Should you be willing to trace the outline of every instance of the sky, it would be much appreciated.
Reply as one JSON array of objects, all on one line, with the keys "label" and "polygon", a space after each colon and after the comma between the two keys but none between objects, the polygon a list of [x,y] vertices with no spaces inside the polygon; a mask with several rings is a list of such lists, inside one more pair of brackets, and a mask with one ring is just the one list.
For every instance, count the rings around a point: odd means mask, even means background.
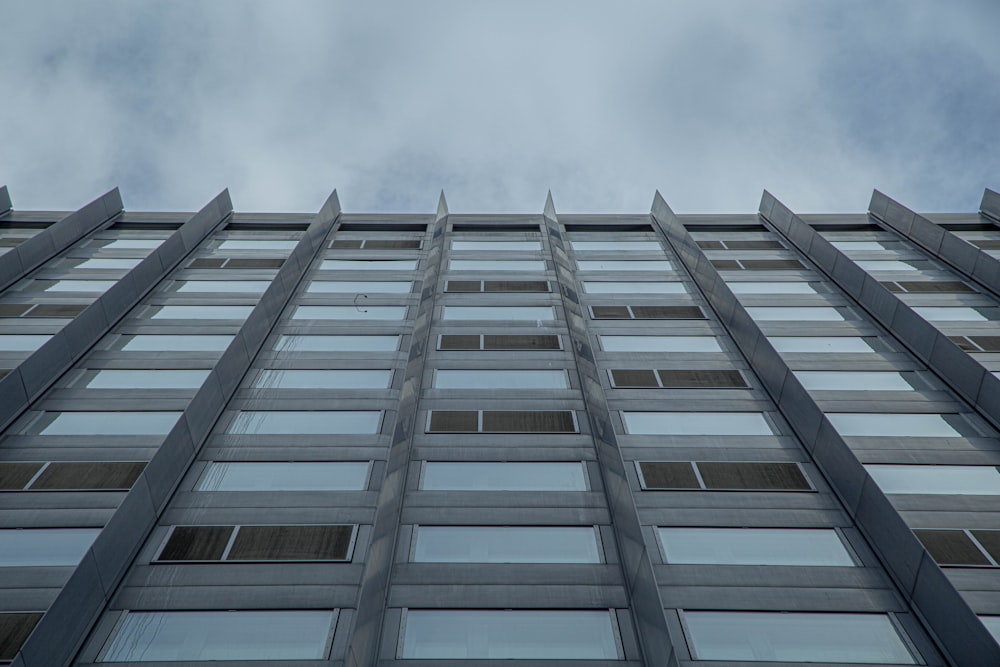
[{"label": "sky", "polygon": [[639,213],[648,211],[657,188],[679,213],[755,212],[765,188],[797,212],[865,211],[874,187],[918,211],[975,211],[986,186],[1000,191],[1000,3],[996,0],[882,0],[504,1],[259,2],[240,0],[147,2],[75,0],[0,0],[0,184],[8,184],[15,209],[75,209],[117,185],[129,210],[197,210],[227,186],[238,211],[316,211],[335,187],[346,212],[433,212],[443,188],[452,212],[540,212],[550,189],[559,212]]}]

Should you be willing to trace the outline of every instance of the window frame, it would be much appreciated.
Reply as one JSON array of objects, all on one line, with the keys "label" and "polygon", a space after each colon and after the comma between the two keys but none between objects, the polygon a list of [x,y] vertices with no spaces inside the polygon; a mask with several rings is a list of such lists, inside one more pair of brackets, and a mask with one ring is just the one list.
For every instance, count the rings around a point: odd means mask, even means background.
[{"label": "window frame", "polygon": [[[353,563],[360,525],[355,523],[329,524],[302,524],[298,523],[284,524],[267,523],[263,524],[239,523],[225,524],[221,523],[208,525],[192,524],[171,524],[168,528],[149,563],[153,565],[216,564],[234,564],[303,563]],[[341,559],[329,559],[325,558],[309,559],[304,558],[292,559],[227,559],[242,528],[247,527],[273,527],[286,528],[307,527],[311,526],[328,527],[351,527],[351,535],[345,558]],[[200,528],[203,527],[223,527],[232,528],[228,542],[218,560],[164,560],[160,558],[167,547],[176,529],[181,528]]]},{"label": "window frame", "polygon": [[[694,492],[753,493],[819,493],[815,483],[805,469],[802,462],[794,461],[704,461],[676,460],[672,461],[644,459],[637,459],[632,462],[638,479],[641,492]],[[790,464],[795,466],[808,485],[809,489],[757,489],[735,488],[708,488],[705,483],[701,472],[698,466],[699,463],[729,463],[738,464],[742,463],[757,464]],[[641,468],[641,463],[690,463],[699,484],[699,488],[663,488],[647,486]]]}]

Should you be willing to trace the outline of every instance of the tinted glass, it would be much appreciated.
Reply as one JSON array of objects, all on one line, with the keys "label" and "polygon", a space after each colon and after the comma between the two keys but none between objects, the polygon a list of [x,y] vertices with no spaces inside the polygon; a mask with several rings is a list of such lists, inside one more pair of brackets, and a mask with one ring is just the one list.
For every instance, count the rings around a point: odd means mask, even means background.
[{"label": "tinted glass", "polygon": [[254,379],[253,386],[257,388],[279,389],[292,388],[366,389],[378,388],[383,389],[388,387],[392,376],[392,370],[264,370]]},{"label": "tinted glass", "polygon": [[80,561],[100,532],[99,528],[53,528],[45,529],[0,530],[0,567],[9,566],[76,566]]},{"label": "tinted glass", "polygon": [[239,412],[227,430],[227,433],[239,434],[372,434],[377,433],[381,419],[381,411],[316,411],[306,412],[288,411],[274,412],[254,411]]},{"label": "tinted glass", "polygon": [[459,251],[479,250],[494,251],[541,251],[541,243],[538,241],[476,241],[454,240],[451,245],[452,250]]},{"label": "tinted glass", "polygon": [[55,418],[46,424],[39,433],[43,435],[164,435],[169,432],[180,416],[181,412],[64,412],[62,413],[46,413],[42,420],[43,424],[51,414],[55,414]]},{"label": "tinted glass", "polygon": [[677,282],[639,282],[585,281],[583,284],[585,292],[595,294],[639,294],[643,293],[664,294],[681,294],[686,292],[683,283]]},{"label": "tinted glass", "polygon": [[520,271],[541,272],[545,270],[545,262],[542,260],[450,260],[448,266],[449,270],[456,271]]},{"label": "tinted glass", "polygon": [[807,282],[729,282],[728,286],[734,294],[816,294],[816,290]]},{"label": "tinted glass", "polygon": [[712,528],[711,528],[659,528],[658,533],[667,562],[678,564],[782,565],[799,566],[851,566],[855,564],[835,531],[831,529]]},{"label": "tinted glass", "polygon": [[141,262],[142,258],[90,258],[76,265],[76,268],[85,269],[129,269],[133,268]]},{"label": "tinted glass", "polygon": [[558,463],[524,462],[489,463],[428,462],[423,466],[422,489],[427,490],[519,491],[587,491],[583,465],[577,462]]},{"label": "tinted glass", "polygon": [[629,434],[701,435],[774,435],[762,413],[683,412],[621,412]]},{"label": "tinted glass", "polygon": [[409,610],[406,615],[401,657],[412,659],[595,659],[614,660],[618,658],[616,636],[610,612],[606,611],[466,610]]},{"label": "tinted glass", "polygon": [[861,338],[855,337],[770,337],[768,339],[777,351],[788,353],[872,353],[873,349]]},{"label": "tinted glass", "polygon": [[295,311],[292,319],[302,320],[306,319],[319,320],[402,320],[406,318],[407,306],[372,306],[361,304],[348,306],[299,306]]},{"label": "tinted glass", "polygon": [[31,334],[17,335],[9,334],[7,335],[0,335],[0,351],[34,351],[40,347],[51,338],[51,334]]},{"label": "tinted glass", "polygon": [[826,307],[746,307],[747,312],[753,319],[763,321],[841,321],[845,319],[837,309]]},{"label": "tinted glass", "polygon": [[355,260],[328,259],[322,261],[320,270],[381,270],[404,271],[416,270],[417,265],[417,260],[369,260],[371,261]]},{"label": "tinted glass", "polygon": [[188,281],[179,281],[176,292],[185,293],[243,293],[262,294],[271,283],[268,281],[256,281],[252,280],[240,281],[205,280],[201,281],[190,280]]},{"label": "tinted glass", "polygon": [[567,373],[562,370],[439,370],[434,373],[434,387],[441,389],[564,389],[569,387]]},{"label": "tinted glass", "polygon": [[591,527],[555,527],[419,526],[413,558],[415,562],[517,563],[601,563],[595,529]]},{"label": "tinted glass", "polygon": [[839,433],[845,436],[881,436],[890,437],[899,436],[922,437],[962,437],[941,415],[931,414],[847,413],[827,413],[828,418]]},{"label": "tinted glass", "polygon": [[684,612],[684,621],[696,660],[850,663],[881,663],[914,664],[914,659],[886,615],[876,614],[722,612]]},{"label": "tinted glass", "polygon": [[614,260],[578,260],[577,265],[581,271],[668,271],[672,270],[671,262],[664,260],[649,260],[645,261],[641,260],[624,261]]},{"label": "tinted glass", "polygon": [[856,264],[866,271],[917,271],[917,267],[905,262],[893,260],[855,260]]},{"label": "tinted glass", "polygon": [[411,292],[413,283],[409,281],[367,281],[363,282],[355,281],[317,281],[310,282],[306,292],[311,293],[401,293],[405,294]]},{"label": "tinted glass", "polygon": [[202,370],[124,370],[109,369],[96,372],[83,386],[92,389],[147,388],[199,388],[210,372],[206,369]]},{"label": "tinted glass", "polygon": [[227,335],[136,335],[123,346],[122,351],[222,351],[226,349],[234,337]]},{"label": "tinted glass", "polygon": [[221,319],[242,320],[249,316],[253,308],[252,306],[224,305],[179,305],[177,306],[157,306],[155,312],[151,315],[151,319]]},{"label": "tinted glass", "polygon": [[333,611],[180,611],[176,612],[129,612],[110,641],[101,662],[209,661],[214,660],[317,660],[326,657],[328,636],[335,616]]},{"label": "tinted glass", "polygon": [[867,391],[912,391],[913,387],[907,382],[902,374],[894,372],[830,371],[794,371],[795,375],[807,390],[844,390]]},{"label": "tinted glass", "polygon": [[223,241],[218,247],[219,250],[260,250],[264,251],[281,250],[291,251],[297,243],[295,240],[284,240],[260,239],[248,240],[234,239]]},{"label": "tinted glass", "polygon": [[989,319],[971,307],[922,307],[914,306],[913,309],[918,315],[930,321],[985,321]]},{"label": "tinted glass", "polygon": [[887,248],[880,243],[873,241],[831,241],[831,244],[838,249],[845,252],[858,251],[883,251]]},{"label": "tinted glass", "polygon": [[607,241],[571,241],[572,249],[578,252],[597,251],[651,251],[662,252],[662,248],[657,241],[617,241],[608,239]]},{"label": "tinted glass", "polygon": [[365,462],[237,462],[231,463],[213,462],[208,465],[197,486],[199,491],[339,491],[362,490],[366,487],[369,464]]},{"label": "tinted glass", "polygon": [[1000,642],[1000,616],[980,616],[979,618],[996,641]]},{"label": "tinted glass", "polygon": [[881,489],[888,494],[937,494],[960,495],[1000,495],[1000,474],[995,467],[989,466],[902,465],[865,465],[866,469]]},{"label": "tinted glass", "polygon": [[154,249],[163,243],[164,239],[117,239],[107,243],[101,244],[104,249]]},{"label": "tinted glass", "polygon": [[721,352],[722,350],[714,336],[637,336],[615,335],[602,335],[600,338],[602,347],[605,351],[614,352]]},{"label": "tinted glass", "polygon": [[514,306],[504,307],[445,306],[443,320],[511,320],[534,321],[555,320],[554,308],[549,307]]},{"label": "tinted glass", "polygon": [[341,351],[371,351],[392,352],[398,350],[400,337],[392,335],[386,336],[343,336],[335,335],[329,336],[315,335],[295,336],[280,336],[275,346],[275,350],[284,352]]},{"label": "tinted glass", "polygon": [[88,292],[101,293],[112,287],[117,281],[83,280],[57,280],[43,290],[49,292]]}]

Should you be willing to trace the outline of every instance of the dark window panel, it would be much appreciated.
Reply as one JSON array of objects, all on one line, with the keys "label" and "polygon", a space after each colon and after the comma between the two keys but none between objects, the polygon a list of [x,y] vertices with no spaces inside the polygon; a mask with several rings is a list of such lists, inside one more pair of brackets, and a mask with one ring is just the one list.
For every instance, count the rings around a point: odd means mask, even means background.
[{"label": "dark window panel", "polygon": [[221,560],[234,528],[230,526],[179,526],[174,528],[167,543],[156,560],[162,561],[216,561]]},{"label": "dark window panel", "polygon": [[444,350],[480,350],[480,336],[476,335],[442,335],[440,338],[439,349]]},{"label": "dark window panel", "polygon": [[364,249],[418,249],[422,246],[420,240],[396,239],[370,239],[365,242]]},{"label": "dark window panel", "polygon": [[969,242],[974,245],[984,250],[989,249],[1000,249],[1000,239],[980,239],[976,240],[970,240]]},{"label": "dark window panel", "polygon": [[703,249],[720,250],[725,249],[725,246],[719,241],[707,241],[701,240],[696,242],[697,246]]},{"label": "dark window panel", "polygon": [[937,563],[941,565],[960,565],[981,566],[990,565],[989,561],[963,530],[914,530],[915,534]]},{"label": "dark window panel", "polygon": [[810,490],[809,484],[797,465],[793,463],[706,462],[697,464],[707,489],[788,490]]},{"label": "dark window panel", "polygon": [[330,248],[337,248],[358,249],[362,248],[363,240],[347,239],[336,239],[330,244]]},{"label": "dark window panel", "polygon": [[773,249],[783,249],[784,247],[780,242],[772,240],[726,240],[725,244],[729,249],[738,250]]},{"label": "dark window panel", "polygon": [[449,280],[446,284],[446,292],[471,293],[477,293],[481,291],[481,285],[480,281],[457,281]]},{"label": "dark window panel", "polygon": [[548,283],[544,281],[485,281],[484,288],[484,292],[548,292]]},{"label": "dark window panel", "polygon": [[241,526],[226,560],[347,560],[354,526],[336,525],[338,526]]},{"label": "dark window panel", "polygon": [[220,268],[225,264],[226,258],[195,258],[188,266],[191,268]]},{"label": "dark window panel", "polygon": [[530,433],[573,433],[577,431],[572,411],[483,411],[483,432]]},{"label": "dark window panel", "polygon": [[145,462],[54,462],[49,465],[31,486],[31,490],[129,490],[146,466]]},{"label": "dark window panel", "polygon": [[694,306],[633,306],[632,311],[636,319],[704,319],[704,315],[700,307]]},{"label": "dark window panel", "polygon": [[979,352],[979,348],[970,341],[970,340],[963,336],[948,336],[949,340],[956,344],[959,348],[965,351]]},{"label": "dark window panel", "polygon": [[756,260],[744,259],[741,260],[744,267],[749,270],[768,270],[789,269],[794,270],[805,269],[805,266],[801,264],[798,260],[791,259],[787,260],[777,259],[766,259]]},{"label": "dark window panel", "polygon": [[8,661],[12,660],[33,630],[35,626],[44,614],[38,611],[37,613],[0,613],[0,660]]},{"label": "dark window panel", "polygon": [[631,319],[627,306],[592,306],[591,308],[593,319]]},{"label": "dark window panel", "polygon": [[8,370],[10,369],[0,369],[0,379],[1,379],[12,371]]},{"label": "dark window panel", "polygon": [[728,388],[746,388],[747,385],[741,373],[735,370],[658,370],[662,385],[666,388],[707,388],[711,387]]},{"label": "dark window panel", "polygon": [[901,293],[905,291],[900,285],[894,282],[890,281],[880,282],[880,286],[881,285],[891,292],[897,293]]},{"label": "dark window panel", "polygon": [[972,534],[995,561],[1000,562],[1000,531],[990,530],[972,530]]},{"label": "dark window panel", "polygon": [[43,464],[39,463],[5,462],[0,464],[0,490],[20,490],[33,478]]},{"label": "dark window panel", "polygon": [[634,387],[643,388],[650,387],[655,388],[659,387],[654,371],[637,369],[636,370],[616,369],[611,371],[611,373],[615,386],[621,388]]},{"label": "dark window panel", "polygon": [[225,268],[239,268],[256,269],[279,268],[282,266],[285,260],[282,258],[231,258],[227,263]]},{"label": "dark window panel", "polygon": [[919,293],[939,292],[950,293],[973,293],[975,290],[963,283],[958,281],[899,281],[898,284],[908,292]]},{"label": "dark window panel", "polygon": [[741,270],[743,267],[735,260],[724,260],[712,259],[711,262],[714,268],[718,270]]},{"label": "dark window panel", "polygon": [[0,303],[0,317],[20,317],[32,307],[32,304],[6,304]]},{"label": "dark window panel", "polygon": [[534,349],[559,350],[559,337],[555,335],[484,335],[484,350],[530,350]]},{"label": "dark window panel", "polygon": [[431,412],[429,432],[478,432],[478,411],[446,411],[436,410]]},{"label": "dark window panel", "polygon": [[651,489],[700,489],[701,487],[691,462],[641,462],[639,465],[646,488]]},{"label": "dark window panel", "polygon": [[52,317],[56,318],[65,317],[75,317],[85,309],[88,305],[74,304],[40,304],[28,313],[27,317]]},{"label": "dark window panel", "polygon": [[1000,351],[1000,336],[969,336],[968,338],[985,351]]},{"label": "dark window panel", "polygon": [[10,237],[6,238],[0,238],[0,247],[15,247],[29,239],[18,237]]}]

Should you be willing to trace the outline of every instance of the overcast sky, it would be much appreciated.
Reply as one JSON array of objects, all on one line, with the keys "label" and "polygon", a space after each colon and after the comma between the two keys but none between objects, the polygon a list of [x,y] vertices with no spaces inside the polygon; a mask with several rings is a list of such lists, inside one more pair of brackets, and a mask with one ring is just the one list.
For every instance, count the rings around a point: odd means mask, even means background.
[{"label": "overcast sky", "polygon": [[0,0],[0,184],[7,183],[16,208],[76,208],[117,184],[129,209],[195,210],[227,186],[239,211],[315,211],[336,187],[346,211],[432,211],[443,187],[452,211],[540,212],[549,188],[560,212],[645,212],[658,188],[677,212],[755,212],[764,187],[797,211],[865,211],[874,186],[920,211],[976,210],[984,187],[1000,188],[1000,0],[848,0],[636,2],[297,2],[199,1],[119,2]]}]

